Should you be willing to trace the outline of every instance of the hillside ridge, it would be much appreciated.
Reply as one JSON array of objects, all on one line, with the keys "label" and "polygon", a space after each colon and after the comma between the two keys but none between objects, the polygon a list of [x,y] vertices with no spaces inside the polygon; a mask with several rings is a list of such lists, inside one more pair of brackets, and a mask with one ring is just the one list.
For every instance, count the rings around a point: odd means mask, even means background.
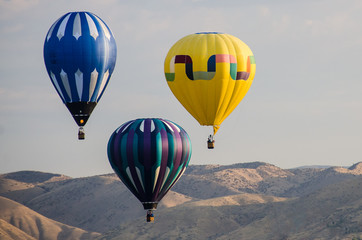
[{"label": "hillside ridge", "polygon": [[[344,200],[334,191],[326,191],[334,186],[342,186],[349,181],[354,184],[362,175],[362,163],[357,163],[348,168],[344,167],[332,166],[325,168],[305,168],[283,169],[271,164],[260,162],[251,162],[228,165],[190,165],[181,178],[161,202],[156,212],[156,221],[164,222],[162,219],[173,219],[167,224],[176,223],[184,229],[191,228],[193,232],[178,232],[180,239],[188,239],[194,237],[196,233],[211,239],[232,239],[238,234],[261,224],[271,224],[268,219],[277,218],[276,212],[281,211],[290,212],[289,217],[307,212],[304,206],[301,202],[305,201],[310,202],[311,206],[321,198],[323,193],[328,192],[333,203],[329,204],[328,212],[323,213],[326,219],[333,219],[324,223],[333,226],[338,230],[340,226],[345,226],[355,229],[348,234],[359,233],[359,228],[355,226],[355,222],[362,223],[362,219],[358,217],[360,212],[357,201],[351,202]],[[73,178],[60,174],[46,173],[35,171],[20,171],[0,175],[0,195],[24,205],[33,211],[55,221],[90,232],[98,232],[103,234],[101,239],[118,239],[119,227],[124,231],[129,228],[129,224],[135,224],[145,231],[151,231],[144,221],[145,213],[141,204],[129,191],[114,173],[85,177]],[[151,234],[154,238],[167,239],[177,237],[168,235],[167,230],[159,225],[154,223],[158,231]],[[130,239],[147,239],[147,235],[135,233],[129,234],[122,233]],[[318,235],[304,229],[303,233],[293,232],[287,232],[291,236],[298,234],[306,236]],[[343,225],[338,219],[346,217],[352,219]],[[298,205],[301,209],[292,210],[291,201]],[[5,235],[9,226],[4,223],[2,229]],[[220,232],[214,231],[223,222],[229,226],[220,226]],[[358,199],[356,193],[344,193],[344,195],[352,194],[353,199]],[[204,232],[213,228],[213,235],[208,235]],[[209,223],[209,218],[215,219],[215,225]],[[314,227],[304,223],[303,227],[313,229]],[[318,218],[311,212],[309,216]],[[339,209],[333,211],[333,206]],[[197,231],[193,226],[199,226]],[[281,222],[287,221],[284,217]],[[203,228],[199,225],[203,222]],[[339,223],[334,226],[333,222]]]}]

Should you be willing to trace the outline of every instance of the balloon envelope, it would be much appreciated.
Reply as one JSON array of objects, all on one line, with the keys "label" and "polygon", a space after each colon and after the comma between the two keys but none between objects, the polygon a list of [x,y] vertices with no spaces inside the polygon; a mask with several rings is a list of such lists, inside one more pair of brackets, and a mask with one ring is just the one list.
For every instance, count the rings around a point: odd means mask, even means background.
[{"label": "balloon envelope", "polygon": [[109,140],[108,145],[108,155],[109,161],[113,169],[122,181],[128,188],[139,200],[143,205],[145,209],[156,209],[158,203],[178,180],[184,172],[190,160],[192,148],[190,138],[184,129],[175,123],[168,120],[153,118],[131,120],[114,131]]},{"label": "balloon envelope", "polygon": [[46,37],[44,45],[44,59],[47,71],[52,82],[61,99],[68,109],[79,126],[84,126],[97,103],[100,99],[107,85],[115,67],[116,59],[116,45],[115,40],[111,31],[105,23],[97,16],[89,12],[69,12],[57,20],[51,27]]},{"label": "balloon envelope", "polygon": [[165,75],[168,85],[175,96],[191,115],[202,125],[214,126],[214,135],[221,124],[227,116],[231,113],[244,97],[251,86],[255,73],[255,62],[253,54],[249,47],[239,39],[231,35],[227,34],[212,32],[203,32],[189,35],[181,39],[172,46],[165,59],[164,66]]}]

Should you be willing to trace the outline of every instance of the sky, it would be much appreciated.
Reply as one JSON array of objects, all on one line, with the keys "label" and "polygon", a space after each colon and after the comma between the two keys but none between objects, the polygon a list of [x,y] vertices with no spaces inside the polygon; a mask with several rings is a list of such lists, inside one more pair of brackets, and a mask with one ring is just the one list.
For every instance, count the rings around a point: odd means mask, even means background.
[{"label": "sky", "polygon": [[[73,177],[83,177],[113,172],[107,157],[107,143],[112,132],[123,123],[132,119],[153,117],[169,119],[181,125],[188,133],[192,142],[193,151],[190,164],[229,164],[259,161],[273,164],[282,168],[291,168],[308,165],[322,165],[349,166],[362,160],[362,74],[360,66],[362,62],[362,0],[313,0],[297,1],[279,0],[275,1],[205,0],[156,0],[152,1],[118,0],[59,0],[55,1],[39,0],[0,0],[0,173],[29,170],[64,174]],[[170,47],[181,38],[189,34],[205,31],[228,33],[239,38],[249,46],[254,53],[256,64],[256,76],[248,93],[239,105],[222,124],[215,138],[215,149],[208,150],[206,144],[207,137],[212,131],[212,127],[203,127],[186,111],[173,95],[167,85],[163,71],[164,60]],[[117,60],[114,72],[103,96],[85,127],[86,138],[83,142],[77,139],[78,127],[57,94],[46,71],[43,56],[43,46],[46,34],[53,23],[64,14],[74,11],[89,11],[103,19],[112,30],[117,43]]]}]

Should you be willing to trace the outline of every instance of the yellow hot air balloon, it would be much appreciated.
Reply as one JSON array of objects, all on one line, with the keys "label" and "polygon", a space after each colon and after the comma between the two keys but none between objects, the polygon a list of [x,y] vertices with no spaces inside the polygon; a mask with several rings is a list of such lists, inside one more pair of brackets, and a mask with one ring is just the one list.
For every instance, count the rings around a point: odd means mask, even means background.
[{"label": "yellow hot air balloon", "polygon": [[213,137],[226,117],[231,113],[244,97],[248,91],[251,85],[255,75],[255,60],[252,52],[248,46],[238,38],[228,34],[213,32],[202,32],[186,36],[181,39],[172,46],[165,59],[164,68],[165,75],[168,85],[175,96],[190,114],[202,125],[213,126],[213,134],[209,138],[209,148],[213,148]]}]

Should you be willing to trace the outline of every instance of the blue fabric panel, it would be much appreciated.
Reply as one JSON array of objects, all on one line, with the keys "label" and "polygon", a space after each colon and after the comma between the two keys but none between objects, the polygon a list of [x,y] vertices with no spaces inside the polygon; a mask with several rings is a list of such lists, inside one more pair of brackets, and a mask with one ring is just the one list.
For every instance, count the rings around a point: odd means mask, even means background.
[{"label": "blue fabric panel", "polygon": [[[115,40],[110,30],[104,22],[94,14],[87,12],[72,12],[64,15],[51,27],[46,37],[44,45],[44,60],[49,75],[55,74],[57,82],[53,84],[60,96],[64,95],[63,102],[76,102],[80,101],[89,102],[98,102],[102,95],[113,72],[115,66],[117,53]],[[70,94],[66,91],[66,87],[59,73],[66,77],[66,85],[69,85],[70,90]],[[106,73],[108,77],[102,82],[103,78]],[[92,83],[92,72],[95,81],[96,82]],[[95,85],[94,90],[90,87],[93,83]]]}]

